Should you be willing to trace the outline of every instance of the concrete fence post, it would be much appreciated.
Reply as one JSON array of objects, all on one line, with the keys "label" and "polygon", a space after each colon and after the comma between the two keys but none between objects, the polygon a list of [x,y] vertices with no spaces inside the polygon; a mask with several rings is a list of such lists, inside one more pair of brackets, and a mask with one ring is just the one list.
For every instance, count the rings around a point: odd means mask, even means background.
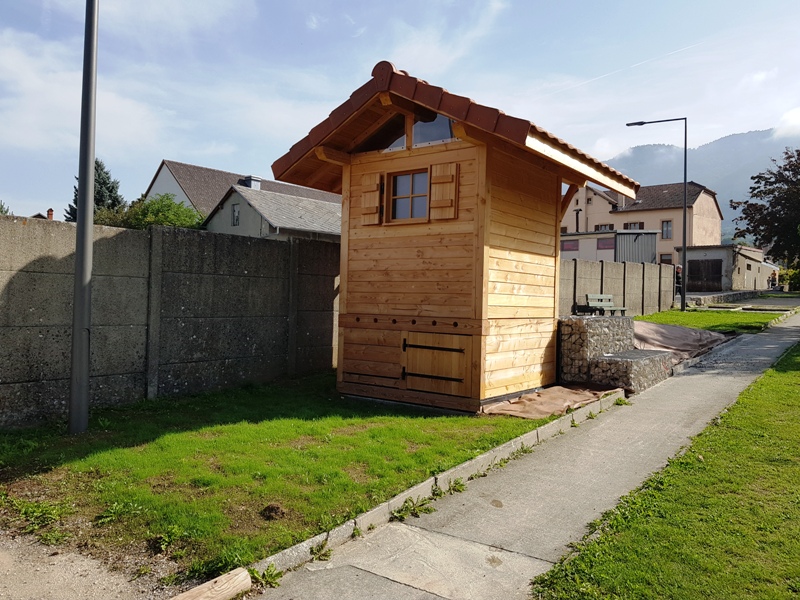
[{"label": "concrete fence post", "polygon": [[163,267],[163,227],[157,226],[150,226],[148,230],[150,237],[150,251],[147,307],[146,378],[146,399],[153,399],[158,396],[159,384],[161,311],[161,302]]},{"label": "concrete fence post", "polygon": [[291,378],[297,374],[297,362],[298,346],[297,342],[298,324],[298,307],[299,301],[298,297],[299,289],[299,256],[301,239],[293,238],[289,238],[290,248],[288,282],[289,295],[288,302],[288,329],[287,368],[288,374]]}]

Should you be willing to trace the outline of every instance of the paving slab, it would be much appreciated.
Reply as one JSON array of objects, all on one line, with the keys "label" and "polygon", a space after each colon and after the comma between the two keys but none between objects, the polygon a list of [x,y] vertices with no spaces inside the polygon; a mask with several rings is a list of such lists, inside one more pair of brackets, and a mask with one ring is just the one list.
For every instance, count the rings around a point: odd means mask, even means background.
[{"label": "paving slab", "polygon": [[[530,578],[549,569],[586,531],[586,525],[617,505],[619,498],[634,489],[677,454],[766,369],[800,338],[800,316],[794,315],[758,335],[743,335],[713,352],[679,374],[633,397],[629,406],[612,406],[594,419],[588,419],[535,447],[533,452],[468,483],[466,491],[435,501],[436,512],[379,527],[362,539],[345,544],[335,551],[331,562],[324,564],[313,563],[285,576],[279,594],[269,590],[260,598],[337,598],[432,598],[496,600],[527,599]],[[357,575],[357,581],[368,581],[376,586],[366,596],[352,581]],[[429,596],[402,596],[398,590],[409,593],[425,593]]]}]

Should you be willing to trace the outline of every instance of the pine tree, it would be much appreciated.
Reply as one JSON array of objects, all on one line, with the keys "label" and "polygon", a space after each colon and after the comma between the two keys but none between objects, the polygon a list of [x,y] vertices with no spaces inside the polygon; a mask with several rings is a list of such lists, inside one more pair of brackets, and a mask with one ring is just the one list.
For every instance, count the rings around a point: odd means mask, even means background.
[{"label": "pine tree", "polygon": [[1,200],[0,201],[0,215],[7,215],[11,214],[10,212],[10,208]]},{"label": "pine tree", "polygon": [[[111,174],[100,159],[95,159],[95,177],[94,198],[95,210],[102,208],[113,210],[118,208],[124,206],[124,200],[119,191],[120,182],[116,179],[112,179]],[[74,188],[73,201],[68,207],[64,215],[66,222],[77,222],[78,188],[76,184]],[[78,182],[78,176],[74,177]]]}]

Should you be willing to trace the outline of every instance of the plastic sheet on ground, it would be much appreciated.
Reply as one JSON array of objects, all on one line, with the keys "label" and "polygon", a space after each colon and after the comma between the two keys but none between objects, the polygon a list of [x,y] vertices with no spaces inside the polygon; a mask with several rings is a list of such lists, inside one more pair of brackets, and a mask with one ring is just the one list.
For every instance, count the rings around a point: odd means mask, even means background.
[{"label": "plastic sheet on ground", "polygon": [[564,415],[568,409],[576,409],[595,401],[608,394],[616,392],[623,393],[619,388],[602,390],[583,386],[573,386],[567,387],[553,386],[542,390],[525,394],[519,397],[488,405],[481,408],[481,414],[499,414],[520,417],[530,419],[539,419],[554,415]]},{"label": "plastic sheet on ground", "polygon": [[672,360],[674,364],[702,355],[714,347],[731,339],[736,334],[727,334],[678,326],[657,324],[643,321],[634,321],[635,347],[639,349],[654,350],[666,350],[672,352]]}]

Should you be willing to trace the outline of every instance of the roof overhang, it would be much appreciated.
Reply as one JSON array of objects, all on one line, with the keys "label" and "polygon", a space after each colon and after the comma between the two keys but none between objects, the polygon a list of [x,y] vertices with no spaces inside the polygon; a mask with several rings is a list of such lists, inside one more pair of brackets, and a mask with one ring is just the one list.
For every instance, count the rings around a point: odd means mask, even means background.
[{"label": "roof overhang", "polygon": [[524,119],[510,116],[495,108],[479,104],[466,97],[455,95],[396,69],[391,63],[384,61],[377,64],[372,72],[372,79],[355,91],[348,100],[338,107],[285,154],[273,163],[272,168],[275,179],[337,193],[341,192],[342,165],[348,164],[357,139],[364,137],[383,120],[399,113],[434,112],[448,117],[457,124],[462,132],[480,132],[475,136],[483,143],[510,144],[532,155],[542,158],[559,167],[558,171],[566,173],[565,182],[581,187],[592,182],[629,197],[635,197],[639,184],[634,180]]}]

